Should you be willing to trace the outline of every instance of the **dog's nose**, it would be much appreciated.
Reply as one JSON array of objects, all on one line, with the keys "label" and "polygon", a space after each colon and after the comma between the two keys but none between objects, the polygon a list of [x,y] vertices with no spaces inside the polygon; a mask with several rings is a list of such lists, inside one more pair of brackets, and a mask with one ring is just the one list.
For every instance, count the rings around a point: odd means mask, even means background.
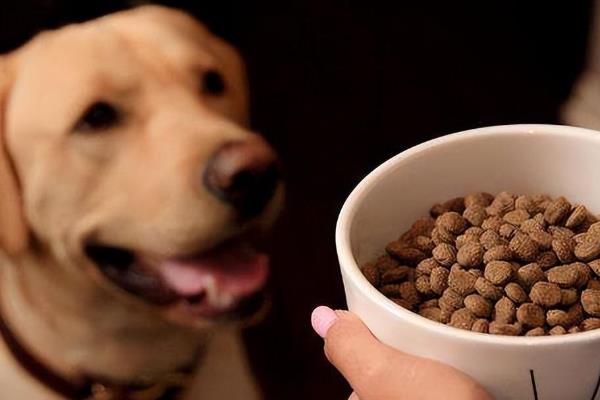
[{"label": "dog's nose", "polygon": [[265,207],[273,196],[279,180],[279,170],[277,157],[273,149],[261,138],[257,136],[251,140],[243,141],[229,142],[220,147],[210,158],[204,172],[204,184],[207,189],[223,201],[234,206],[243,217],[251,217],[260,213]]}]

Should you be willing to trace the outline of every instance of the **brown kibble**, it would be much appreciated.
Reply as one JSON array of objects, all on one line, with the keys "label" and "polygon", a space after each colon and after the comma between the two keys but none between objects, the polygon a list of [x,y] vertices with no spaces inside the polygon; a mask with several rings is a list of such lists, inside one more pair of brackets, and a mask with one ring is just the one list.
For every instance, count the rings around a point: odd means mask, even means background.
[{"label": "brown kibble", "polygon": [[529,299],[527,294],[520,285],[514,282],[510,282],[505,286],[504,290],[507,297],[517,304],[521,304],[527,302]]},{"label": "brown kibble", "polygon": [[449,232],[453,234],[459,234],[463,232],[468,226],[467,221],[461,215],[454,211],[450,211],[443,214],[438,217],[436,221],[436,226],[445,228]]},{"label": "brown kibble", "polygon": [[419,235],[421,236],[417,236],[414,240],[414,247],[423,252],[427,254],[432,252],[431,251],[435,248],[435,244],[430,237]]},{"label": "brown kibble", "polygon": [[572,239],[574,240],[575,244],[577,244],[587,241],[585,240],[589,240],[588,237],[588,233],[586,232],[582,233],[579,233],[575,235],[574,235]]},{"label": "brown kibble", "polygon": [[500,245],[506,245],[509,243],[505,239],[501,238],[499,234],[492,230],[487,230],[482,233],[478,241],[484,246],[485,250],[487,250]]},{"label": "brown kibble", "polygon": [[586,218],[583,223],[582,223],[578,226],[574,228],[573,229],[575,234],[578,234],[587,233],[592,224],[598,221],[596,217],[590,214],[586,217]]},{"label": "brown kibble", "polygon": [[425,301],[419,305],[419,310],[422,310],[426,308],[434,307],[438,307],[438,299],[431,299]]},{"label": "brown kibble", "polygon": [[513,269],[510,263],[503,261],[492,261],[485,266],[484,274],[485,278],[495,285],[499,285],[503,286],[511,280],[513,275]]},{"label": "brown kibble", "polygon": [[418,236],[430,236],[435,225],[435,219],[428,217],[424,217],[418,219],[411,227],[408,231],[403,234],[400,238],[401,241],[412,239]]},{"label": "brown kibble", "polygon": [[464,199],[463,197],[456,197],[442,203],[443,206],[450,211],[461,213],[463,212],[465,208]]},{"label": "brown kibble", "polygon": [[575,246],[574,253],[576,257],[580,260],[585,262],[590,261],[599,257],[600,255],[600,235],[587,235],[586,240],[583,241]]},{"label": "brown kibble", "polygon": [[487,300],[481,296],[477,294],[472,294],[465,297],[464,302],[464,306],[474,315],[481,318],[489,317],[492,311],[492,304]]},{"label": "brown kibble", "polygon": [[575,262],[570,265],[577,271],[578,278],[574,285],[575,287],[580,288],[584,287],[592,277],[593,275],[591,268],[587,264],[580,262]]},{"label": "brown kibble", "polygon": [[427,275],[422,275],[415,280],[415,287],[418,293],[425,296],[429,296],[433,294],[430,284],[430,279]]},{"label": "brown kibble", "polygon": [[529,295],[531,300],[535,303],[543,306],[547,308],[555,306],[561,302],[562,298],[561,290],[559,286],[553,283],[547,282],[538,282],[533,285]]},{"label": "brown kibble", "polygon": [[477,292],[483,297],[494,302],[500,299],[503,295],[503,291],[484,278],[477,278],[475,284],[475,288]]},{"label": "brown kibble", "polygon": [[458,250],[456,258],[457,262],[464,267],[471,268],[476,267],[482,263],[484,250],[482,246],[478,243],[467,243],[462,247]]},{"label": "brown kibble", "polygon": [[552,235],[554,239],[571,239],[575,236],[574,232],[567,228],[559,226],[551,226],[548,228],[548,232]]},{"label": "brown kibble", "polygon": [[456,248],[459,249],[463,247],[465,245],[469,243],[479,243],[479,239],[481,235],[482,234],[474,234],[476,233],[467,234],[466,231],[463,235],[459,235],[456,239]]},{"label": "brown kibble", "polygon": [[516,308],[514,304],[510,299],[506,297],[502,297],[501,299],[497,301],[494,307],[495,312],[494,315],[494,320],[498,322],[505,323],[513,323],[515,319],[516,313]]},{"label": "brown kibble", "polygon": [[488,333],[489,331],[489,321],[486,319],[477,319],[473,324],[471,328],[471,331],[481,333]]},{"label": "brown kibble", "polygon": [[515,226],[507,223],[501,225],[498,232],[501,237],[507,240],[513,239],[512,238],[514,234],[517,229]]},{"label": "brown kibble", "polygon": [[494,199],[490,205],[486,209],[488,214],[502,217],[505,214],[515,209],[515,196],[510,193],[506,192],[500,192]]},{"label": "brown kibble", "polygon": [[566,219],[571,209],[571,205],[565,198],[561,196],[550,203],[546,209],[544,213],[544,218],[549,224],[554,225]]},{"label": "brown kibble", "polygon": [[464,197],[464,204],[466,208],[476,205],[486,207],[494,200],[494,196],[488,193],[484,192],[478,192],[476,193],[472,193]]},{"label": "brown kibble", "polygon": [[587,331],[591,330],[598,329],[600,328],[600,319],[598,318],[588,318],[584,320],[583,320],[580,325],[582,330]]},{"label": "brown kibble", "polygon": [[448,286],[461,296],[465,296],[474,292],[475,292],[475,283],[478,278],[472,274],[464,270],[455,269],[450,271],[448,278]]},{"label": "brown kibble", "polygon": [[578,226],[583,223],[586,219],[588,214],[585,206],[581,205],[577,205],[573,210],[570,215],[565,222],[565,226],[569,228],[573,228]]},{"label": "brown kibble", "polygon": [[437,262],[443,266],[449,267],[453,265],[456,261],[456,257],[457,251],[453,246],[445,243],[441,243],[435,247],[432,253],[433,257]]},{"label": "brown kibble", "polygon": [[455,238],[453,234],[452,234],[446,229],[442,227],[437,227],[433,229],[431,236],[432,240],[434,244],[438,245],[442,243],[445,243],[453,245],[455,241]]},{"label": "brown kibble", "polygon": [[588,261],[588,265],[594,273],[595,275],[600,277],[600,259],[596,259],[589,262]]},{"label": "brown kibble", "polygon": [[567,333],[571,334],[576,333],[582,332],[582,329],[578,326],[573,326],[567,330]]},{"label": "brown kibble", "polygon": [[377,268],[380,272],[384,272],[391,269],[396,268],[399,264],[397,260],[388,255],[385,255],[378,258],[375,264]]},{"label": "brown kibble", "polygon": [[544,231],[544,225],[537,220],[533,218],[525,221],[521,224],[520,229],[522,231],[526,233],[529,233],[537,231]]},{"label": "brown kibble", "polygon": [[555,326],[560,325],[564,327],[570,326],[570,322],[569,315],[565,311],[557,309],[553,309],[546,312],[546,320],[549,326]]},{"label": "brown kibble", "polygon": [[505,223],[503,219],[499,216],[495,215],[493,215],[484,220],[484,221],[481,226],[481,228],[485,230],[489,230],[493,231],[497,233],[499,232],[499,228]]},{"label": "brown kibble", "polygon": [[544,311],[542,307],[536,304],[530,303],[525,303],[518,308],[516,312],[516,317],[518,321],[525,327],[533,328],[538,327],[543,327],[545,322],[545,318]]},{"label": "brown kibble", "polygon": [[389,285],[384,285],[379,288],[379,291],[387,297],[394,298],[399,298],[400,296],[400,285],[398,284],[387,284]]},{"label": "brown kibble", "polygon": [[430,217],[423,217],[418,219],[411,227],[410,230],[413,232],[414,236],[431,236],[432,231],[435,227],[435,220]]},{"label": "brown kibble", "polygon": [[530,330],[525,333],[525,336],[533,337],[540,336],[545,336],[546,333],[543,327],[538,327]]},{"label": "brown kibble", "polygon": [[470,330],[472,326],[476,319],[474,315],[466,308],[461,308],[453,313],[451,317],[449,325],[459,329]]},{"label": "brown kibble", "polygon": [[382,274],[380,279],[382,284],[397,283],[401,282],[405,280],[409,277],[412,272],[412,268],[405,266],[399,266],[395,268],[387,271]]},{"label": "brown kibble", "polygon": [[417,265],[416,269],[417,275],[430,275],[433,270],[433,269],[437,268],[441,266],[434,258],[428,258],[423,260]]},{"label": "brown kibble", "polygon": [[549,335],[562,335],[566,334],[566,330],[563,326],[559,325],[556,326],[549,330]]},{"label": "brown kibble", "polygon": [[511,224],[516,226],[520,226],[523,222],[529,219],[530,217],[529,213],[525,210],[519,209],[518,210],[514,210],[507,213],[503,216],[504,221]]},{"label": "brown kibble", "polygon": [[415,248],[406,247],[402,242],[398,241],[393,241],[386,246],[386,250],[390,255],[394,257],[400,261],[409,265],[415,265],[427,257],[422,251]]},{"label": "brown kibble", "polygon": [[441,204],[434,204],[430,209],[430,215],[431,217],[436,218],[445,213],[449,211],[448,209]]},{"label": "brown kibble", "polygon": [[512,253],[508,246],[504,245],[500,245],[491,248],[485,252],[483,256],[483,261],[485,265],[492,261],[510,261],[512,258]]},{"label": "brown kibble", "polygon": [[591,289],[587,289],[582,292],[581,297],[581,303],[585,311],[590,315],[596,317],[600,317],[600,290]]},{"label": "brown kibble", "polygon": [[496,321],[494,321],[489,324],[489,333],[492,334],[499,335],[516,336],[520,334],[522,330],[522,328],[519,324],[515,324],[503,323]]},{"label": "brown kibble", "polygon": [[453,311],[463,307],[464,297],[452,289],[451,288],[447,288],[442,295],[438,301],[440,308],[445,309],[452,309]]},{"label": "brown kibble", "polygon": [[440,306],[441,312],[441,322],[445,324],[449,324],[451,316],[454,313],[455,309],[449,309],[441,308]]},{"label": "brown kibble", "polygon": [[474,205],[467,207],[463,213],[463,216],[471,225],[479,227],[488,216],[485,210],[485,208],[479,205]]},{"label": "brown kibble", "polygon": [[528,233],[529,237],[538,245],[539,249],[543,251],[552,249],[552,245],[553,239],[552,235],[542,230],[534,230]]},{"label": "brown kibble", "polygon": [[481,227],[473,226],[471,226],[464,231],[463,234],[468,235],[475,236],[479,237],[484,231]]},{"label": "brown kibble", "polygon": [[375,264],[376,263],[368,263],[363,266],[361,270],[363,274],[367,280],[370,284],[376,287],[378,287],[380,283],[380,274],[378,269]]},{"label": "brown kibble", "polygon": [[512,240],[510,241],[509,246],[510,249],[516,257],[523,261],[527,262],[531,262],[535,261],[539,253],[539,249],[537,243],[532,240],[527,234],[521,232],[517,232],[514,236]]},{"label": "brown kibble", "polygon": [[576,325],[580,323],[581,323],[584,318],[584,310],[581,304],[579,303],[573,305],[568,309],[567,313],[570,325]]},{"label": "brown kibble", "polygon": [[448,286],[448,277],[450,272],[446,268],[440,267],[432,269],[430,277],[430,283],[431,289],[435,294],[441,295]]},{"label": "brown kibble", "polygon": [[600,290],[600,280],[596,279],[592,279],[588,281],[586,289],[593,289]]},{"label": "brown kibble", "polygon": [[595,222],[597,223],[593,223],[588,229],[588,233],[594,235],[600,235],[600,222]]},{"label": "brown kibble", "polygon": [[542,281],[546,281],[546,276],[540,267],[537,263],[530,263],[520,268],[517,272],[517,278],[523,287],[528,288],[532,287],[536,282]]},{"label": "brown kibble", "polygon": [[515,201],[515,208],[519,209],[523,209],[532,215],[535,215],[539,213],[543,213],[550,201],[550,198],[546,196],[530,196],[524,195],[518,197]]},{"label": "brown kibble", "polygon": [[479,269],[473,268],[468,270],[469,273],[472,274],[478,278],[481,277],[483,277],[483,272]]},{"label": "brown kibble", "polygon": [[558,259],[556,255],[553,251],[544,251],[546,252],[541,253],[536,260],[536,262],[540,267],[542,270],[546,270],[558,264]]},{"label": "brown kibble", "polygon": [[564,197],[553,199],[548,196],[514,196],[506,191],[494,196],[484,193],[473,193],[463,198],[455,198],[434,206],[430,212],[437,218],[426,217],[418,220],[396,240],[386,245],[386,254],[360,267],[365,278],[384,295],[397,304],[430,320],[474,332],[509,335],[539,336],[581,332],[592,329],[600,329],[600,221],[582,205],[571,207]]},{"label": "brown kibble", "polygon": [[563,263],[568,263],[574,261],[575,257],[574,252],[575,246],[575,242],[571,239],[554,239],[552,242],[552,248],[556,255],[559,260]]},{"label": "brown kibble", "polygon": [[[542,211],[534,216],[533,219],[544,229],[546,228],[547,224]],[[545,210],[545,208],[542,209]],[[549,201],[548,202],[549,204]]]},{"label": "brown kibble", "polygon": [[420,300],[420,296],[413,282],[404,282],[398,285],[401,298],[406,300],[413,305],[416,305]]},{"label": "brown kibble", "polygon": [[413,304],[408,301],[404,299],[398,298],[390,298],[394,303],[402,307],[411,311],[414,311],[414,304]]},{"label": "brown kibble", "polygon": [[547,280],[550,282],[555,283],[561,287],[566,288],[573,287],[578,280],[579,276],[577,268],[571,264],[565,265],[554,267],[546,272]]},{"label": "brown kibble", "polygon": [[428,307],[430,308],[421,309],[419,312],[420,315],[428,319],[433,321],[440,322],[442,321],[442,312],[440,308],[434,307]]},{"label": "brown kibble", "polygon": [[578,301],[579,297],[578,293],[576,289],[561,289],[561,305],[566,306],[572,305]]}]

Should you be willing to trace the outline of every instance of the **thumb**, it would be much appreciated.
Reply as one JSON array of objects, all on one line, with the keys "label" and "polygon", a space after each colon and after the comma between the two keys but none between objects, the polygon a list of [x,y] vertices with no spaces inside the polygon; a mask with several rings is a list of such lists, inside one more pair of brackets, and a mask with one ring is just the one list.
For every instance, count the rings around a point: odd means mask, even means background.
[{"label": "thumb", "polygon": [[402,356],[402,353],[397,352],[379,342],[371,333],[361,320],[351,312],[339,310],[335,311],[325,306],[319,306],[313,312],[311,320],[314,329],[325,341],[325,353],[328,359],[342,374],[357,393],[364,393],[369,392],[373,382],[382,378],[382,375],[387,374],[390,358]]},{"label": "thumb", "polygon": [[442,398],[456,400],[490,400],[491,398],[482,388],[466,375],[453,368],[428,359],[412,356],[392,348],[378,341],[359,318],[351,312],[339,310],[335,311],[321,305],[313,311],[311,321],[314,329],[325,340],[325,353],[328,359],[342,374],[351,385],[357,397],[362,400],[377,399],[438,399]]}]

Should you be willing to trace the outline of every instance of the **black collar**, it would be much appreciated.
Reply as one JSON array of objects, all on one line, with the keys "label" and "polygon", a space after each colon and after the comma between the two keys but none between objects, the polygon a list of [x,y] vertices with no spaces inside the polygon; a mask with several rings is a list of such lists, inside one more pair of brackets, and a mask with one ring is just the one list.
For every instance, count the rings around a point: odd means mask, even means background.
[{"label": "black collar", "polygon": [[78,382],[68,380],[48,368],[37,359],[21,344],[0,313],[0,334],[15,360],[33,377],[48,388],[70,400],[174,400],[179,399],[183,391],[188,385],[193,375],[196,363],[166,375],[158,381],[145,384],[119,383],[98,377],[93,377],[89,375],[82,375]]}]

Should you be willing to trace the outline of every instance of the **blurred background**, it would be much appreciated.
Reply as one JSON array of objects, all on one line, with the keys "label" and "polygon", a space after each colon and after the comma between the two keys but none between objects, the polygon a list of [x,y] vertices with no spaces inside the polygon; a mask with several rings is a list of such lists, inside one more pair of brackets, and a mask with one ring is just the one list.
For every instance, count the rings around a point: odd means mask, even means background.
[{"label": "blurred background", "polygon": [[[311,311],[318,303],[344,308],[343,291],[334,246],[334,229],[338,210],[355,184],[375,166],[407,147],[444,134],[481,126],[512,123],[558,123],[561,104],[565,101],[584,64],[591,15],[592,1],[555,2],[551,1],[480,1],[368,2],[305,0],[192,0],[154,2],[187,9],[240,49],[247,63],[251,86],[253,127],[265,135],[279,151],[285,164],[288,193],[287,205],[272,240],[273,272],[271,287],[275,308],[266,321],[244,332],[249,359],[268,399],[346,399],[351,389],[324,359],[321,340],[311,331],[309,320]],[[21,45],[37,31],[95,17],[137,3],[123,0],[81,1],[49,0],[3,0],[0,6],[0,53]]]}]

